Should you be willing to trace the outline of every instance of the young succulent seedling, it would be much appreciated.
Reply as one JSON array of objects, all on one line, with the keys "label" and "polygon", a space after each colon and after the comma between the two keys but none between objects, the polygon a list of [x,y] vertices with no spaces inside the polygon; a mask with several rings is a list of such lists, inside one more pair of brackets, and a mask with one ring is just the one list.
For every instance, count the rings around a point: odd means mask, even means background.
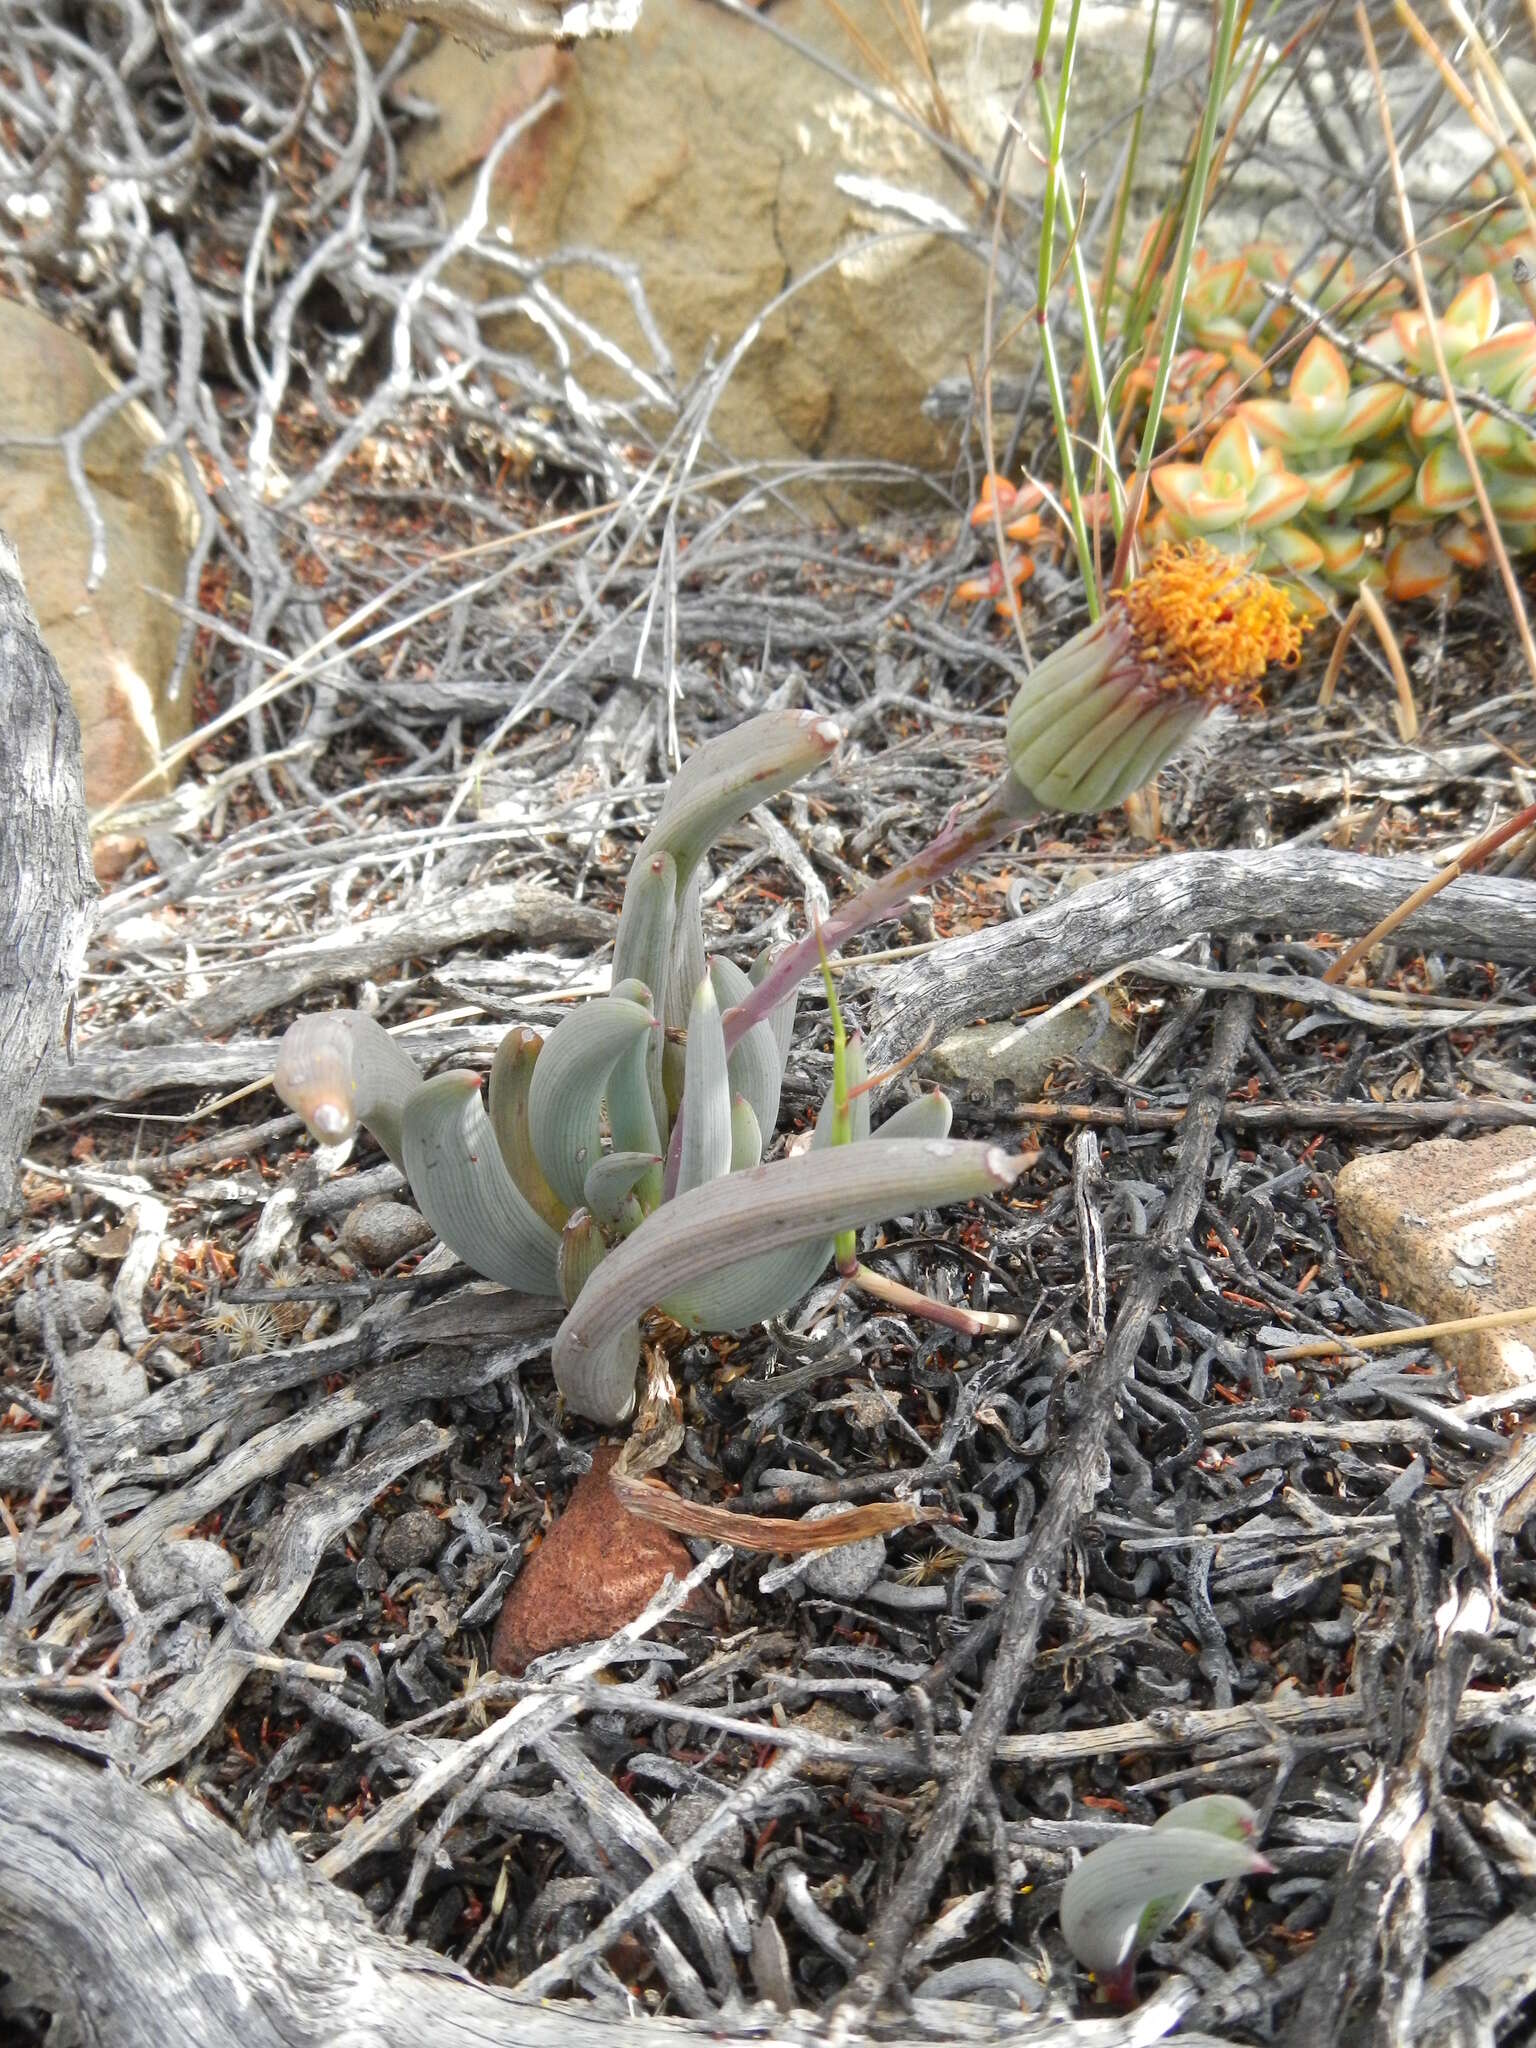
[{"label": "young succulent seedling", "polygon": [[[728,1036],[723,1015],[753,998],[753,975],[704,954],[698,885],[708,847],[752,808],[826,760],[841,735],[831,720],[776,711],[700,747],[674,780],[630,874],[616,940],[611,991],[573,1011],[546,1037],[512,1031],[493,1060],[487,1105],[477,1075],[453,1071],[427,1079],[377,1021],[356,1011],[300,1018],[283,1038],[275,1087],[319,1139],[334,1143],[363,1123],[405,1174],[425,1218],[473,1270],[510,1288],[562,1298],[568,1310],[554,1346],[555,1379],[572,1408],[605,1425],[623,1421],[633,1409],[642,1315],[656,1307],[694,1331],[735,1331],[794,1307],[834,1256],[854,1274],[853,1238],[860,1226],[1006,1189],[1021,1165],[998,1146],[949,1139],[950,1105],[938,1090],[917,1099],[872,1132],[861,1050],[845,1041],[835,1003],[836,1080],[804,1154],[762,1162],[774,1132],[797,992],[790,985],[760,1017]],[[668,1058],[679,1035],[683,1059]]]},{"label": "young succulent seedling", "polygon": [[1229,1877],[1268,1873],[1273,1867],[1254,1847],[1258,1817],[1246,1801],[1220,1793],[1197,1798],[1169,1811],[1151,1829],[1131,1831],[1091,1851],[1071,1872],[1064,1887],[1058,1914],[1063,1936],[1077,1960],[1092,1971],[1106,1998],[1124,2005],[1132,2000],[1136,1957],[1180,1917],[1203,1886]]}]

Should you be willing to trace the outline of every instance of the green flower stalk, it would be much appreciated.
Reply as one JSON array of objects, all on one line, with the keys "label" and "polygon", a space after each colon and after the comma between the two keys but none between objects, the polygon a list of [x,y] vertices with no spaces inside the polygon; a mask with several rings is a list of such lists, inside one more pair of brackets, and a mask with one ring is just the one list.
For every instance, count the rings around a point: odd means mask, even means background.
[{"label": "green flower stalk", "polygon": [[1040,662],[1020,687],[1006,718],[1009,773],[977,809],[953,814],[930,844],[838,908],[821,926],[777,957],[747,999],[724,1018],[729,1048],[817,967],[822,946],[829,955],[873,922],[895,915],[906,902],[1003,840],[1042,811],[1095,812],[1113,807],[1150,780],[1199,725],[1217,708],[1251,703],[1270,663],[1295,664],[1305,625],[1285,589],[1201,540],[1159,547],[1140,576],[1111,596],[1101,617]]}]

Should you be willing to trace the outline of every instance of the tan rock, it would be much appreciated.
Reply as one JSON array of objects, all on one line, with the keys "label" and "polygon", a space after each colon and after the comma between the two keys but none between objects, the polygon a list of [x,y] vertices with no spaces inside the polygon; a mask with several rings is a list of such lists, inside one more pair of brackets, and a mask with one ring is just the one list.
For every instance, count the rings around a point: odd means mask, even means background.
[{"label": "tan rock", "polygon": [[[1536,1302],[1536,1130],[1513,1128],[1475,1139],[1439,1139],[1354,1159],[1338,1174],[1335,1188],[1341,1237],[1347,1249],[1383,1283],[1390,1298],[1432,1323],[1516,1309]],[[1536,1379],[1536,1321],[1440,1338],[1436,1347],[1457,1369],[1468,1394],[1498,1391]]]},{"label": "tan rock", "polygon": [[[680,1579],[692,1569],[692,1557],[675,1535],[622,1509],[608,1482],[620,1447],[609,1445],[594,1450],[592,1470],[580,1479],[546,1539],[521,1568],[502,1611],[493,1639],[492,1656],[497,1668],[516,1675],[535,1658],[555,1648],[604,1638],[641,1613],[669,1574]],[[701,1616],[712,1604],[696,1595],[683,1612]]]},{"label": "tan rock", "polygon": [[[749,21],[689,0],[649,0],[630,36],[549,56],[543,72],[529,54],[480,63],[446,42],[405,74],[404,89],[439,105],[442,120],[407,151],[410,174],[467,196],[466,178],[498,132],[553,81],[561,103],[501,161],[492,205],[525,255],[594,248],[635,264],[682,384],[729,351],[778,293],[799,286],[737,365],[711,420],[720,448],[743,459],[870,457],[929,466],[945,459],[950,429],[924,417],[922,400],[939,380],[964,375],[982,347],[986,199],[923,127],[943,120],[884,0],[777,0],[771,25],[824,53],[830,70]],[[938,0],[925,13],[928,45],[947,115],[965,150],[990,164],[1031,65],[1035,10],[998,8],[991,0]],[[1086,143],[1074,169],[1108,178],[1120,146],[1122,114],[1139,96],[1141,24],[1118,9],[1085,10],[1074,89],[1074,130]],[[579,261],[548,273],[550,288],[648,370],[656,367],[620,280]],[[1181,154],[1187,109],[1164,96],[1148,106],[1142,156],[1161,181]],[[981,253],[876,203],[876,186],[911,195],[982,235]],[[634,385],[577,343],[576,374],[590,391],[635,397]],[[1017,150],[1015,187],[1036,195],[1043,176],[1031,148]],[[505,333],[508,343],[553,366],[539,333],[521,322]],[[1018,331],[997,356],[999,369],[1027,362],[1033,335]],[[891,77],[921,118],[906,120],[878,102]],[[863,48],[839,25],[845,14]],[[997,331],[1023,324],[1005,314]]]},{"label": "tan rock", "polygon": [[[149,410],[134,401],[114,415],[84,446],[84,467],[106,528],[107,570],[99,590],[87,590],[92,536],[57,449],[11,446],[0,449],[0,525],[16,546],[28,594],[48,645],[68,684],[82,727],[86,800],[93,812],[156,766],[161,750],[184,736],[191,726],[193,679],[188,673],[173,697],[170,685],[181,621],[151,589],[179,595],[197,526],[196,506],[173,458],[146,469],[144,460],[162,441]],[[0,436],[51,437],[71,428],[119,384],[87,345],[29,307],[0,298]]]}]

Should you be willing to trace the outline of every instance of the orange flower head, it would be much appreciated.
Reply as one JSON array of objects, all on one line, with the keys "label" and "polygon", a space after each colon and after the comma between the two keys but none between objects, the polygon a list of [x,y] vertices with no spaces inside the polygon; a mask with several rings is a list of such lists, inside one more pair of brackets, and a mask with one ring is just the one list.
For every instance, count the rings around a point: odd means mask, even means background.
[{"label": "orange flower head", "polygon": [[1021,687],[1008,714],[1007,744],[1012,775],[1045,807],[1078,812],[1108,809],[1148,782],[1189,734],[1217,707],[1255,704],[1259,683],[1270,664],[1295,665],[1307,624],[1284,589],[1203,540],[1167,544],[1155,550],[1142,574],[1111,598],[1102,617],[1042,661]]},{"label": "orange flower head", "polygon": [[1124,609],[1140,655],[1157,690],[1191,696],[1210,705],[1256,702],[1259,684],[1270,665],[1296,666],[1308,622],[1301,618],[1289,593],[1264,574],[1245,568],[1204,540],[1166,544],[1155,551],[1145,569],[1112,600]]}]

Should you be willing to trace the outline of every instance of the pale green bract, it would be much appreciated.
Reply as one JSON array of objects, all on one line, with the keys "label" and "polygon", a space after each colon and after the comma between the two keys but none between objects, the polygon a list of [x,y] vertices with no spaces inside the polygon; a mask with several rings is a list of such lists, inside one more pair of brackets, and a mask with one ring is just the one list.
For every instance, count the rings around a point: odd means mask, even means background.
[{"label": "pale green bract", "polygon": [[[804,712],[772,712],[700,747],[677,775],[631,871],[615,945],[612,991],[576,1009],[543,1040],[523,1028],[509,1033],[493,1062],[488,1109],[476,1075],[449,1072],[426,1081],[405,1050],[369,1015],[335,1011],[298,1020],[283,1038],[275,1078],[276,1090],[321,1142],[335,1143],[363,1124],[405,1173],[420,1209],[445,1243],[477,1272],[513,1289],[563,1298],[568,1311],[554,1346],[555,1379],[571,1407],[601,1424],[621,1423],[633,1409],[641,1314],[655,1306],[694,1330],[737,1330],[794,1307],[830,1261],[839,1231],[1002,1190],[1019,1168],[999,1147],[949,1140],[950,1105],[938,1090],[909,1104],[871,1133],[867,1093],[852,1093],[849,1144],[834,1145],[829,1107],[802,1154],[761,1163],[774,1132],[796,992],[728,1045],[724,1013],[743,1002],[771,963],[764,957],[749,974],[725,959],[706,960],[700,921],[701,862],[718,835],[825,761],[841,737],[832,721]],[[857,1041],[850,1048],[850,1090],[865,1079]]]}]

